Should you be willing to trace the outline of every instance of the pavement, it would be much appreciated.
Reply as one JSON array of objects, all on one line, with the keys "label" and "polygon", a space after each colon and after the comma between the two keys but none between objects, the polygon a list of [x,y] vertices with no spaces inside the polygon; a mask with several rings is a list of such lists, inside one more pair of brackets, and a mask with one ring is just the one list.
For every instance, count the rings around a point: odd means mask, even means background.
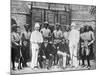
[{"label": "pavement", "polygon": [[[69,65],[64,69],[63,69],[58,66],[52,66],[49,70],[45,68],[43,69],[37,68],[39,69],[32,69],[29,67],[24,68],[20,70],[16,69],[17,70],[11,70],[11,74],[23,74],[32,73],[36,73],[49,72],[54,72],[61,71],[59,72],[64,71],[64,72],[67,71],[72,71],[85,70],[92,70],[96,69],[96,62],[93,60],[91,60],[90,63],[91,64],[91,68],[89,69],[85,67],[79,66],[77,68],[73,67],[70,67]],[[28,66],[30,63],[29,61]],[[86,61],[85,62],[87,65]]]}]

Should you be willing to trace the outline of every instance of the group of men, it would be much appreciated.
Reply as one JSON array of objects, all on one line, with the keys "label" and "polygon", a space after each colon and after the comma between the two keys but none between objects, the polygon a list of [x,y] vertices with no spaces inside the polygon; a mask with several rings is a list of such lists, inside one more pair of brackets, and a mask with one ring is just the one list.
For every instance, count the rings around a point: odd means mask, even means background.
[{"label": "group of men", "polygon": [[[92,31],[90,29],[89,31],[87,26],[87,31],[82,33],[80,32],[82,31],[78,30],[75,22],[72,23],[70,28],[72,29],[70,31],[68,24],[66,27],[66,31],[63,32],[60,28],[61,28],[59,23],[57,23],[54,31],[52,33],[49,27],[49,23],[47,22],[44,23],[44,27],[40,29],[40,25],[37,21],[34,26],[34,30],[31,32],[29,29],[29,25],[27,24],[25,24],[25,31],[23,32],[20,31],[20,27],[15,24],[12,25],[12,31],[11,36],[12,46],[11,53],[12,67],[13,71],[15,69],[15,65],[16,59],[19,62],[18,69],[21,69],[23,67],[27,67],[27,62],[29,61],[29,57],[31,59],[31,63],[30,66],[32,69],[41,68],[45,68],[50,69],[53,65],[57,65],[64,69],[69,65],[72,67],[76,67],[77,68],[79,64],[78,57],[78,53],[82,54],[80,55],[82,60],[82,65],[84,65],[85,66],[84,60],[87,59],[88,64],[87,66],[90,67],[90,57],[91,49],[94,47],[90,46],[92,47],[89,46],[94,43],[94,35]],[[81,49],[79,49],[80,41],[81,38]],[[85,29],[84,27],[83,29]]]}]

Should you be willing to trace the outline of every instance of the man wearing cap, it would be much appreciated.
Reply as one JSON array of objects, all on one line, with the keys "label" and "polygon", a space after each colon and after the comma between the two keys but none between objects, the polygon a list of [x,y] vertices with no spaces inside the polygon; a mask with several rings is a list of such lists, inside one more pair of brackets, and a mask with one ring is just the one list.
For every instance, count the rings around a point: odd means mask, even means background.
[{"label": "man wearing cap", "polygon": [[24,59],[23,66],[23,67],[27,67],[27,62],[30,57],[30,38],[31,32],[29,30],[29,24],[26,24],[24,25],[25,31],[22,32],[22,38],[21,36],[22,42],[22,54]]},{"label": "man wearing cap", "polygon": [[[43,36],[43,38],[47,37],[48,38],[50,38],[51,30],[50,31],[48,22],[45,22],[44,24],[44,28],[43,28],[40,30]],[[48,39],[48,40],[49,40],[50,39]]]},{"label": "man wearing cap", "polygon": [[[12,65],[12,69],[15,70],[15,67],[16,57],[19,61],[20,57],[20,47],[21,43],[20,36],[20,27],[16,25],[18,24],[13,24],[12,26],[11,39],[11,57]],[[20,66],[19,66],[20,68],[22,67]]]},{"label": "man wearing cap", "polygon": [[[62,31],[60,29],[60,24],[58,22],[56,25],[56,28],[53,32],[54,43],[57,51],[58,51],[59,43],[60,43],[63,36]],[[57,55],[58,54],[55,54],[54,63],[54,64],[58,64],[58,59],[59,59]],[[57,63],[56,61],[57,58]]]},{"label": "man wearing cap", "polygon": [[76,25],[74,21],[71,25],[71,29],[69,37],[69,44],[70,52],[71,62],[70,63],[72,67],[78,67],[78,61],[77,57],[78,47],[80,35],[80,32],[76,29]]},{"label": "man wearing cap", "polygon": [[38,62],[37,64],[38,59],[37,61],[38,57],[38,54],[40,46],[40,45],[43,41],[43,38],[41,32],[39,32],[40,25],[38,24],[40,23],[35,23],[34,31],[32,33],[30,39],[31,45],[32,53],[31,66],[32,70],[33,69],[38,67]]}]

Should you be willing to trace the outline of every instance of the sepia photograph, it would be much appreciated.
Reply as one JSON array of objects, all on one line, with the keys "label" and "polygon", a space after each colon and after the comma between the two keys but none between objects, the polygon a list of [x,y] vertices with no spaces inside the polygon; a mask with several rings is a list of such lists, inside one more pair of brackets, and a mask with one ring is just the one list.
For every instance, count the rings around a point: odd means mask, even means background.
[{"label": "sepia photograph", "polygon": [[15,0],[11,0],[10,9],[11,7],[10,13],[11,27],[10,25],[11,31],[10,33],[11,37],[11,47],[10,72],[12,74],[29,74],[51,72],[65,72],[72,71],[91,70],[95,70],[96,68],[96,7],[97,6],[93,5],[71,4],[63,3],[41,2],[35,1]]}]

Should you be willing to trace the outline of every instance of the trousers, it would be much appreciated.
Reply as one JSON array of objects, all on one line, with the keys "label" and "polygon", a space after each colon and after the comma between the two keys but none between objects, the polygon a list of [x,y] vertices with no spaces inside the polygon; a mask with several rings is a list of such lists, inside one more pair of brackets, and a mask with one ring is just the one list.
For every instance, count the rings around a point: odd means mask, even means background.
[{"label": "trousers", "polygon": [[63,52],[59,51],[58,50],[57,54],[62,56],[63,58],[63,67],[66,67],[66,60],[67,54]]},{"label": "trousers", "polygon": [[77,52],[77,43],[70,43],[69,47],[70,49],[70,56],[71,60],[70,64],[73,66],[77,67],[78,65]]},{"label": "trousers", "polygon": [[33,67],[38,66],[38,58],[39,48],[38,44],[33,44],[31,45],[32,47],[32,55],[31,64],[31,68],[35,68]]}]

